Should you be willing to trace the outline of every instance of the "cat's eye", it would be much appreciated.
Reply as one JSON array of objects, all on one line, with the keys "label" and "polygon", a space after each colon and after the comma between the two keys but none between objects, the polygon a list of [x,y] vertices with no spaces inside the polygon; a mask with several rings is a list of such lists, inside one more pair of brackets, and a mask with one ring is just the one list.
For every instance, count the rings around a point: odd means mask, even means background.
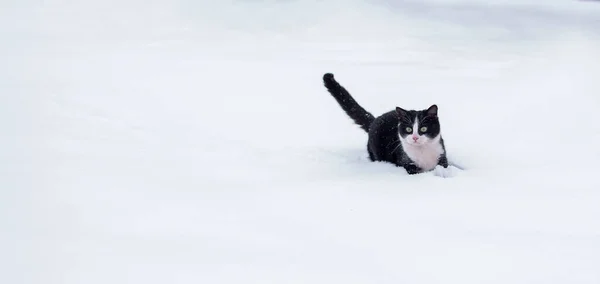
[{"label": "cat's eye", "polygon": [[412,133],[413,131],[414,130],[410,127],[406,127],[405,130],[407,133]]},{"label": "cat's eye", "polygon": [[421,127],[420,130],[422,132],[426,132],[427,131],[427,127]]}]

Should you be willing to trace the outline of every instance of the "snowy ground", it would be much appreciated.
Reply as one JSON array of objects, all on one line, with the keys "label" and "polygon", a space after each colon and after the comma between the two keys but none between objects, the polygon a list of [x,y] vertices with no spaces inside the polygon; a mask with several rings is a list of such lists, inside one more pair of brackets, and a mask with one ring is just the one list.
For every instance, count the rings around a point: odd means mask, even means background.
[{"label": "snowy ground", "polygon": [[[561,0],[547,1],[327,1],[205,1],[16,1],[0,3],[0,60],[0,126],[4,135],[0,168],[0,283],[407,283],[600,283],[600,181],[597,177],[600,157],[600,3]],[[444,179],[428,174],[412,176],[390,165],[368,162],[365,150],[366,135],[346,117],[322,86],[321,76],[332,71],[363,106],[376,115],[396,107],[424,108],[435,102],[440,108],[442,129],[451,159],[467,168],[454,178]]]}]

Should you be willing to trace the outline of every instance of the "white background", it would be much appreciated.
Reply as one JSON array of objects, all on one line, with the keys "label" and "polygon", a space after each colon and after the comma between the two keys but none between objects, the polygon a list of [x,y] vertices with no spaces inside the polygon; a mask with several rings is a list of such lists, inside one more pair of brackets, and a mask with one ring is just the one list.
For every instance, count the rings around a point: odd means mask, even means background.
[{"label": "white background", "polygon": [[[584,1],[279,1],[84,1],[52,0],[0,2],[0,129],[2,133],[0,156],[0,283],[24,283],[435,283],[600,283],[600,165],[600,4]],[[366,109],[377,115],[397,107],[420,110],[437,103],[449,158],[467,169],[446,180],[429,174],[412,176],[388,164],[368,162],[365,133],[352,123],[321,84],[324,72],[332,72]]]}]

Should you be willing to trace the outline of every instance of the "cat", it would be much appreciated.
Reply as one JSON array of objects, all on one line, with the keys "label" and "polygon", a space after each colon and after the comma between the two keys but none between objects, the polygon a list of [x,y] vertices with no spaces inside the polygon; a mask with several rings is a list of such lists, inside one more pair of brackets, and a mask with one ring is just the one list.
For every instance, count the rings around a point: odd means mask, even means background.
[{"label": "cat", "polygon": [[422,173],[434,170],[435,175],[445,177],[453,176],[449,166],[444,141],[442,137],[438,115],[438,108],[435,104],[424,110],[407,110],[397,107],[393,110],[376,117],[371,114],[358,104],[345,88],[336,81],[332,73],[325,73],[323,77],[324,86],[338,103],[346,114],[359,126],[368,133],[367,149],[370,160],[374,162],[378,161],[389,162],[399,167],[403,167],[409,175]]}]

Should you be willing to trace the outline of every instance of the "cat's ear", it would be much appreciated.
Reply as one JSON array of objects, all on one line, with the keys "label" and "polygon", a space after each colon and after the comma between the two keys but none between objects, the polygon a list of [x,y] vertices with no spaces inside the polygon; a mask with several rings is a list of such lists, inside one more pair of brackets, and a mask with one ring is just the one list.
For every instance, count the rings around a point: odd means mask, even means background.
[{"label": "cat's ear", "polygon": [[427,109],[426,114],[427,112],[427,116],[436,117],[437,117],[438,109],[437,105],[436,106],[435,104],[431,106]]},{"label": "cat's ear", "polygon": [[396,113],[398,116],[399,117],[406,117],[408,113],[407,111],[399,107],[396,107]]}]

